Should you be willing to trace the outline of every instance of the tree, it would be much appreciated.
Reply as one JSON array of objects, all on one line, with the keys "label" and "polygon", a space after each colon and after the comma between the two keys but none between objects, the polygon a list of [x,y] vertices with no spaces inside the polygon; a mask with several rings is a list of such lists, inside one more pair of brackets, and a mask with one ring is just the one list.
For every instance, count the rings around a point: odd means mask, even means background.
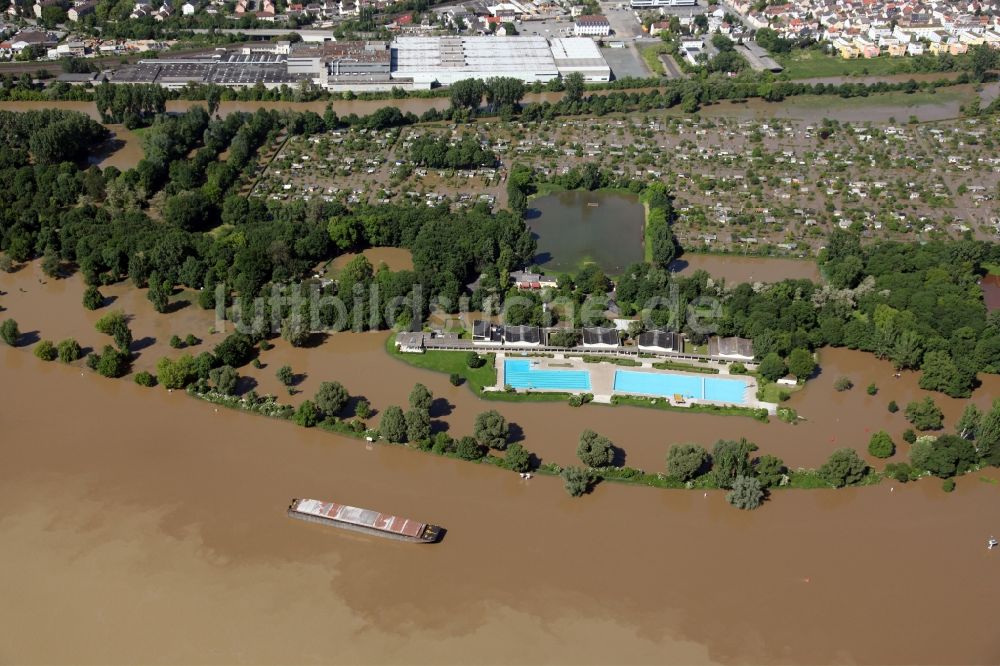
[{"label": "tree", "polygon": [[304,400],[296,410],[293,416],[294,423],[307,428],[314,427],[317,423],[319,419],[317,409],[314,403],[309,400]]},{"label": "tree", "polygon": [[513,108],[519,104],[525,93],[524,83],[521,79],[513,77],[490,77],[485,82],[485,90],[486,100],[492,109],[503,108]]},{"label": "tree", "polygon": [[895,446],[889,434],[882,429],[872,435],[868,446],[868,450],[871,455],[875,457],[884,459],[892,456],[895,451]]},{"label": "tree", "polygon": [[225,395],[233,395],[236,391],[237,386],[240,378],[238,373],[232,366],[224,365],[218,368],[215,368],[209,371],[209,378],[215,386],[217,391]]},{"label": "tree", "polygon": [[577,453],[578,458],[587,466],[597,468],[612,465],[614,458],[614,448],[611,441],[591,430],[587,429],[583,431],[580,437]]},{"label": "tree", "polygon": [[983,81],[989,72],[997,66],[997,52],[992,48],[985,44],[980,44],[972,47],[971,52],[972,70],[973,76],[976,81]]},{"label": "tree", "polygon": [[995,466],[1000,466],[1000,398],[994,401],[990,411],[986,413],[982,419],[978,430],[977,449],[984,463]]},{"label": "tree", "polygon": [[474,351],[470,351],[466,356],[466,362],[468,367],[474,369],[482,367],[486,362],[484,358]]},{"label": "tree", "polygon": [[166,389],[182,389],[197,379],[197,375],[194,358],[189,354],[185,354],[174,360],[164,356],[157,362],[157,379]]},{"label": "tree", "polygon": [[784,362],[776,352],[770,352],[764,356],[758,368],[759,373],[767,380],[773,382],[785,375],[787,370]]},{"label": "tree", "polygon": [[564,96],[564,100],[571,103],[579,102],[582,98],[585,88],[585,79],[582,73],[578,72],[572,72],[562,79],[565,92]]},{"label": "tree", "polygon": [[88,356],[87,363],[89,367],[105,377],[112,378],[118,378],[123,376],[128,372],[129,366],[129,356],[127,352],[123,352],[110,345],[106,345],[100,354],[93,353]]},{"label": "tree", "polygon": [[57,356],[57,352],[55,347],[51,341],[47,340],[43,340],[34,348],[34,355],[38,358],[44,361],[53,361]]},{"label": "tree", "polygon": [[152,387],[156,385],[157,381],[155,376],[147,371],[139,371],[134,377],[135,384],[145,387]]},{"label": "tree", "polygon": [[303,313],[293,313],[283,319],[281,326],[281,337],[294,347],[301,347],[307,344],[311,337],[312,333],[308,321],[308,317]]},{"label": "tree", "polygon": [[860,482],[868,472],[868,466],[853,449],[843,448],[833,452],[829,458],[818,470],[820,477],[835,487],[843,487],[847,485],[853,485]]},{"label": "tree", "polygon": [[726,499],[731,505],[744,510],[752,510],[760,507],[764,498],[764,491],[761,483],[758,478],[751,476],[741,476],[736,477],[733,483],[732,490],[726,495]]},{"label": "tree", "polygon": [[371,406],[368,400],[360,397],[355,404],[355,416],[360,419],[368,419],[371,415]]},{"label": "tree", "polygon": [[73,339],[66,339],[57,344],[58,357],[60,361],[64,363],[70,363],[76,361],[81,357],[82,351],[80,345]]},{"label": "tree", "polygon": [[461,458],[465,460],[480,460],[485,454],[485,447],[482,447],[472,436],[464,436],[457,441],[455,450],[456,454]]},{"label": "tree", "polygon": [[327,417],[334,417],[345,407],[350,397],[348,391],[340,382],[322,382],[315,396],[315,402],[319,410]]},{"label": "tree", "polygon": [[509,427],[504,417],[494,409],[481,413],[476,417],[473,430],[473,435],[480,444],[488,448],[499,450],[507,449],[507,442],[509,435]]},{"label": "tree", "polygon": [[853,381],[849,377],[843,376],[837,379],[834,384],[835,391],[842,392],[853,388]]},{"label": "tree", "polygon": [[767,488],[779,486],[787,473],[787,469],[781,459],[772,455],[764,455],[754,460],[753,470],[755,475],[760,481],[762,487]]},{"label": "tree", "polygon": [[519,443],[512,443],[505,452],[504,461],[504,466],[513,471],[518,472],[528,472],[531,468],[531,453]]},{"label": "tree", "polygon": [[276,372],[277,379],[285,386],[291,386],[294,381],[295,377],[294,373],[291,367],[287,365],[282,365]]},{"label": "tree", "polygon": [[433,402],[433,396],[426,386],[418,382],[411,391],[409,395],[409,404],[412,409],[417,409],[429,411]]},{"label": "tree", "polygon": [[213,354],[219,363],[237,368],[242,366],[249,362],[253,355],[253,343],[250,337],[243,333],[233,333],[227,337],[213,349]]},{"label": "tree", "polygon": [[418,442],[428,440],[431,435],[431,424],[429,414],[427,410],[419,409],[410,409],[405,415],[407,437],[407,441],[412,442]]},{"label": "tree", "polygon": [[16,346],[20,337],[20,333],[17,322],[11,318],[7,318],[0,326],[0,336],[8,346]]},{"label": "tree", "polygon": [[972,443],[955,435],[946,434],[936,438],[930,437],[921,437],[911,448],[910,457],[912,466],[920,471],[926,471],[940,478],[946,478],[963,474],[974,466],[978,461],[979,457]]},{"label": "tree", "polygon": [[667,454],[667,469],[668,475],[682,482],[686,482],[695,478],[705,472],[711,462],[707,451],[699,445],[690,443],[672,445]]},{"label": "tree", "polygon": [[803,348],[797,348],[792,350],[788,358],[788,371],[799,379],[804,380],[811,376],[815,369],[816,363],[811,352]]},{"label": "tree", "polygon": [[97,287],[93,286],[88,286],[85,290],[83,296],[83,306],[88,310],[95,310],[99,308],[103,305],[104,297]]},{"label": "tree", "polygon": [[474,111],[480,106],[485,91],[485,87],[482,81],[478,79],[465,79],[453,83],[450,88],[450,96],[452,107],[456,109],[466,109]]},{"label": "tree", "polygon": [[159,313],[165,313],[169,304],[169,297],[173,289],[173,284],[170,282],[161,278],[159,273],[155,271],[149,277],[147,294],[147,298],[152,304],[155,311]]},{"label": "tree", "polygon": [[580,496],[590,491],[595,479],[593,475],[589,469],[576,467],[566,467],[561,473],[565,488],[570,495],[574,497]]},{"label": "tree", "polygon": [[99,319],[95,324],[95,329],[106,335],[112,336],[118,349],[123,352],[127,351],[131,345],[132,341],[132,334],[125,315],[122,311],[116,310]]},{"label": "tree", "polygon": [[891,400],[888,404],[887,408],[890,413],[895,413],[899,411],[899,408],[897,403],[893,400]]},{"label": "tree", "polygon": [[965,439],[972,440],[976,439],[982,422],[983,414],[981,410],[973,403],[969,403],[964,410],[956,425],[956,431],[959,436]]},{"label": "tree", "polygon": [[406,421],[402,409],[394,404],[385,409],[379,425],[379,432],[383,438],[392,443],[401,443],[406,440],[407,432]]},{"label": "tree", "polygon": [[752,470],[749,455],[758,448],[754,443],[750,442],[744,437],[739,440],[718,440],[712,450],[713,471],[717,484],[722,488],[731,488],[738,476],[752,476]]},{"label": "tree", "polygon": [[942,392],[952,397],[968,397],[971,393],[972,381],[974,377],[960,371],[952,359],[949,353],[944,351],[929,351],[925,354],[919,385],[922,389]]},{"label": "tree", "polygon": [[918,430],[923,431],[941,429],[943,422],[943,414],[929,396],[920,401],[911,401],[907,406],[905,410],[905,418]]}]

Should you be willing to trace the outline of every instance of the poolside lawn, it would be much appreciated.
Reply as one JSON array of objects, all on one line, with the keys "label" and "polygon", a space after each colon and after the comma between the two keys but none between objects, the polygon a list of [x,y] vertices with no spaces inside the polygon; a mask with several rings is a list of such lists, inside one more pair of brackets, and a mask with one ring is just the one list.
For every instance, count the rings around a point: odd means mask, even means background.
[{"label": "poolside lawn", "polygon": [[495,365],[495,355],[491,353],[485,355],[487,361],[485,365],[479,368],[469,368],[466,362],[467,354],[462,352],[429,350],[421,354],[402,353],[395,347],[395,337],[391,334],[386,341],[386,351],[392,356],[412,366],[447,374],[457,374],[464,378],[470,389],[478,395],[482,394],[484,387],[496,385],[497,375]]},{"label": "poolside lawn", "polygon": [[801,390],[805,385],[799,384],[794,386],[780,385],[776,383],[770,382],[757,375],[758,381],[758,399],[767,402],[778,404],[782,402],[780,397],[782,393],[791,394]]}]

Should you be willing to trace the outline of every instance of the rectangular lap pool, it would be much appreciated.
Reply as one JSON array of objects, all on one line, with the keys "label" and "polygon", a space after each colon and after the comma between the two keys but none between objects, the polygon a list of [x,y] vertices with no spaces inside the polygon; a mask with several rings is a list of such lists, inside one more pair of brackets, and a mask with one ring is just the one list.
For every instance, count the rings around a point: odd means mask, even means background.
[{"label": "rectangular lap pool", "polygon": [[615,372],[614,388],[615,392],[670,397],[679,394],[688,399],[700,399],[735,404],[745,403],[745,394],[746,384],[744,380],[668,373],[651,373],[619,370]]},{"label": "rectangular lap pool", "polygon": [[540,369],[533,366],[531,360],[505,360],[504,365],[505,384],[518,389],[577,390],[589,391],[591,387],[589,371],[581,370]]}]

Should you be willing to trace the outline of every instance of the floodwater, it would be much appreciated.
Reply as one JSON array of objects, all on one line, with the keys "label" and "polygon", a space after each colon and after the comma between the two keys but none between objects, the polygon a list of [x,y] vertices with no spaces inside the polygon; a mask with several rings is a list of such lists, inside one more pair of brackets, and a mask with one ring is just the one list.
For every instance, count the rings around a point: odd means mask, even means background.
[{"label": "floodwater", "polygon": [[413,270],[412,254],[408,249],[391,247],[376,247],[366,249],[359,253],[348,253],[340,255],[331,262],[330,269],[335,273],[343,268],[359,255],[364,255],[377,272],[381,264],[385,264],[390,271]]},{"label": "floodwater", "polygon": [[670,270],[687,277],[699,270],[707,271],[713,278],[725,280],[727,284],[734,286],[742,282],[755,282],[772,283],[787,279],[808,279],[819,282],[820,276],[816,261],[773,257],[759,257],[724,254],[699,254],[688,252],[670,265]]},{"label": "floodwater", "polygon": [[620,274],[629,264],[643,260],[643,242],[644,210],[636,195],[618,192],[592,192],[576,190],[556,193],[533,199],[526,216],[527,223],[538,239],[538,252],[534,261],[548,273],[577,270],[583,263],[594,262],[608,274]]},{"label": "floodwater", "polygon": [[[935,481],[838,491],[783,491],[761,511],[746,513],[728,507],[722,493],[663,491],[603,484],[589,497],[569,499],[556,479],[541,477],[526,482],[511,473],[393,447],[360,442],[212,406],[192,398],[35,359],[28,349],[0,348],[4,400],[0,402],[0,538],[3,542],[0,654],[14,663],[543,663],[603,664],[798,663],[996,663],[1000,650],[992,613],[999,590],[996,554],[983,546],[1000,521],[1000,474],[993,470],[960,480],[955,494],[945,495]],[[464,411],[472,395],[378,353],[383,335],[345,335],[313,350],[277,350],[310,371],[366,391],[377,407],[402,400],[416,377]],[[523,428],[530,447],[552,439],[571,458],[570,432],[607,419],[632,435],[615,441],[631,452],[653,447],[662,461],[662,439],[699,439],[720,429],[700,429],[698,416],[591,407],[576,410],[560,405],[500,405]],[[290,520],[283,513],[291,497],[336,499],[439,523],[449,531],[435,547],[398,544]],[[56,339],[73,331],[93,342],[76,279],[40,285],[33,267],[0,278],[4,304],[25,329]],[[858,390],[831,395],[829,374],[854,373],[856,385],[886,369],[864,355],[838,351],[823,356],[824,372],[795,406],[878,427],[882,421],[868,404],[913,393],[912,377],[888,381],[875,399]],[[791,451],[823,446],[812,426],[760,426]],[[144,299],[121,298],[116,305],[138,314],[132,326],[151,331]],[[721,429],[750,430],[748,419],[708,417]],[[141,356],[166,352],[159,340]],[[841,422],[839,434],[846,437],[854,425]],[[521,418],[537,410],[545,419]]]},{"label": "floodwater", "polygon": [[982,87],[978,94],[972,85],[958,85],[940,89],[934,94],[917,92],[911,95],[901,92],[897,92],[845,99],[838,96],[819,96],[809,95],[790,98],[780,103],[771,103],[758,99],[735,103],[724,101],[701,109],[700,114],[706,117],[729,117],[758,119],[777,118],[797,119],[817,123],[827,118],[843,122],[859,123],[872,122],[890,122],[905,123],[912,116],[921,122],[943,121],[960,117],[960,107],[979,94],[986,105],[1000,93],[1000,84],[990,83]]}]

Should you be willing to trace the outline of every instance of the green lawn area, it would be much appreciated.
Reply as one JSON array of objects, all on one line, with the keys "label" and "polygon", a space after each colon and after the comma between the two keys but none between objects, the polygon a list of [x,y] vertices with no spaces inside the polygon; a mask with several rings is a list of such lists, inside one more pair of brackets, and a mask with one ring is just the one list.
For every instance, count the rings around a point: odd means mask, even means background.
[{"label": "green lawn area", "polygon": [[1000,264],[983,263],[983,267],[988,271],[989,274],[994,275],[1000,275]]},{"label": "green lawn area", "polygon": [[640,53],[648,68],[653,72],[660,75],[665,74],[665,69],[659,58],[659,54],[667,53],[670,45],[664,42],[650,45],[642,45],[640,48]]},{"label": "green lawn area", "polygon": [[767,402],[776,403],[781,403],[780,394],[785,393],[790,394],[798,391],[805,387],[804,385],[788,386],[775,383],[770,383],[758,376],[758,380],[760,388],[759,393],[760,399]]},{"label": "green lawn area", "polygon": [[711,366],[694,364],[672,361],[662,361],[653,364],[654,368],[662,370],[676,370],[684,372],[690,372],[708,374],[719,374],[720,371],[716,368]]},{"label": "green lawn area", "polygon": [[837,55],[826,54],[813,50],[798,50],[788,54],[779,54],[774,57],[784,68],[784,73],[792,79],[841,76],[875,76],[909,72],[909,64],[905,57],[880,56],[872,59],[844,59]]},{"label": "green lawn area", "polygon": [[462,352],[448,351],[427,351],[422,354],[401,353],[395,347],[394,336],[390,335],[386,343],[386,351],[392,356],[409,365],[450,375],[454,373],[463,377],[471,390],[478,395],[482,395],[483,387],[495,385],[497,380],[496,370],[494,365],[495,354],[485,354],[487,361],[485,365],[477,369],[469,368],[466,362],[467,354]]}]

